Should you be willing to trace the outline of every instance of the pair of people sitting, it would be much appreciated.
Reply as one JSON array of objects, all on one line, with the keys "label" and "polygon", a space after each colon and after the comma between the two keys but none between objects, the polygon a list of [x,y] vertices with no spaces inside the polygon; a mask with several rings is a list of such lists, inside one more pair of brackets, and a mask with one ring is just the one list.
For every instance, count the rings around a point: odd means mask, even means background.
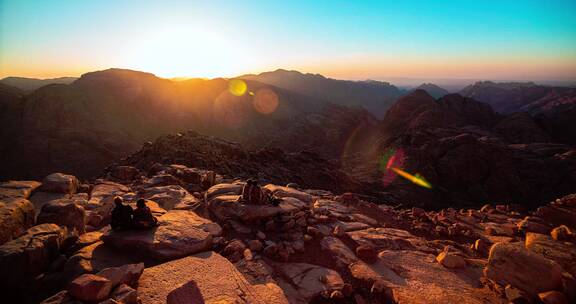
[{"label": "pair of people sitting", "polygon": [[148,229],[157,226],[157,219],[152,214],[151,210],[146,205],[144,199],[139,199],[136,204],[137,208],[135,209],[128,205],[124,205],[122,197],[117,197],[114,199],[115,207],[112,211],[111,218],[111,228],[116,231],[120,230],[141,229]]},{"label": "pair of people sitting", "polygon": [[263,188],[259,187],[257,181],[254,179],[248,179],[242,190],[242,194],[241,199],[244,203],[256,205],[263,205],[270,204],[274,206],[278,206],[282,199],[277,198],[272,195],[268,189]]}]

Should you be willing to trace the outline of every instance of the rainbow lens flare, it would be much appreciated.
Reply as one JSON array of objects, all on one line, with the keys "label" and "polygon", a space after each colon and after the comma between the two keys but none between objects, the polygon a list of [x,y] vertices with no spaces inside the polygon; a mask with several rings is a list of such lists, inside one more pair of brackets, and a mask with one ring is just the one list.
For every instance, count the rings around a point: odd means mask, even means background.
[{"label": "rainbow lens flare", "polygon": [[404,152],[400,149],[389,149],[384,153],[380,163],[380,170],[384,172],[382,180],[385,186],[390,185],[396,178],[396,176],[400,176],[409,181],[415,184],[428,189],[432,189],[432,185],[422,176],[418,174],[413,175],[401,169],[404,163]]}]

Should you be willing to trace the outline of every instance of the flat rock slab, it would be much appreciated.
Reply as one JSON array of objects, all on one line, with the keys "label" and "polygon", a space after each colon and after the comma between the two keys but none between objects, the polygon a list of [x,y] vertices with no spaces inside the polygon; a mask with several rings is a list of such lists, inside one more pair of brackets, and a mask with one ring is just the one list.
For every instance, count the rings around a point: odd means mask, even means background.
[{"label": "flat rock slab", "polygon": [[479,279],[481,273],[480,269],[448,270],[436,262],[434,255],[416,251],[384,251],[379,254],[380,261],[374,265],[369,265],[370,268],[381,274],[391,289],[395,303],[401,304],[408,303],[453,303],[468,304],[507,303],[504,299],[499,298],[487,290],[482,288]]},{"label": "flat rock slab", "polygon": [[37,188],[41,186],[41,183],[36,181],[7,181],[9,182],[0,183],[0,201],[2,201],[19,198],[28,199],[30,196]]},{"label": "flat rock slab", "polygon": [[290,197],[295,198],[308,204],[310,204],[313,200],[313,196],[305,192],[300,191],[289,187],[280,186],[272,184],[265,185],[263,188],[270,190],[273,195],[279,198],[283,198]]},{"label": "flat rock slab", "polygon": [[145,269],[138,283],[138,294],[143,304],[179,304],[252,303],[256,304],[281,303],[289,303],[279,287],[273,283],[253,285],[249,283],[237,269],[225,258],[214,252],[204,252]]},{"label": "flat rock slab", "polygon": [[197,215],[194,212],[182,210],[172,210],[158,218],[158,222],[159,226],[148,230],[122,231],[120,232],[110,231],[106,233],[101,237],[104,242],[119,249],[137,252],[143,251],[150,256],[158,260],[170,260],[207,250],[212,246],[212,237],[221,234],[222,230],[219,225]]},{"label": "flat rock slab", "polygon": [[282,277],[289,281],[288,284],[280,283],[283,288],[290,299],[290,303],[308,303],[313,299],[323,293],[329,294],[334,291],[341,291],[344,285],[344,282],[339,273],[331,269],[320,266],[304,263],[282,263],[275,267],[282,275]]},{"label": "flat rock slab", "polygon": [[161,207],[167,210],[178,209],[185,210],[193,210],[198,208],[201,204],[199,200],[193,196],[185,189],[180,186],[176,185],[171,185],[169,186],[163,186],[147,188],[143,190],[142,195],[143,198],[157,202]]},{"label": "flat rock slab", "polygon": [[219,220],[230,219],[234,219],[246,222],[264,219],[269,219],[278,215],[294,213],[308,208],[308,205],[298,199],[291,197],[285,197],[278,206],[266,205],[260,205],[244,204],[239,201],[240,196],[236,195],[221,195],[223,196],[214,197],[209,203],[209,209]]},{"label": "flat rock slab", "polygon": [[379,250],[407,250],[432,251],[427,245],[426,240],[415,236],[405,230],[390,228],[368,228],[370,229],[359,230],[346,233],[356,242],[360,245],[367,243]]}]

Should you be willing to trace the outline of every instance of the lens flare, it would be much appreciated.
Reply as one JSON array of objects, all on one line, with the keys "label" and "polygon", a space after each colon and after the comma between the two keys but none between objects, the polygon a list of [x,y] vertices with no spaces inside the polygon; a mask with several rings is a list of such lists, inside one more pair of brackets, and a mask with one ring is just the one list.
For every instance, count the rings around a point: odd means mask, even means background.
[{"label": "lens flare", "polygon": [[404,162],[404,154],[403,150],[388,149],[383,155],[380,161],[380,170],[384,172],[382,179],[385,186],[390,185],[395,180],[398,175],[413,183],[420,186],[425,188],[432,189],[432,185],[422,176],[418,174],[414,175],[407,172],[402,169]]},{"label": "lens flare", "polygon": [[432,188],[431,184],[428,182],[421,176],[419,174],[413,175],[401,169],[394,167],[390,168],[399,175],[417,185],[430,189]]},{"label": "lens flare", "polygon": [[274,112],[277,108],[279,104],[278,96],[274,91],[268,88],[262,88],[256,92],[253,102],[254,107],[259,113],[266,114],[270,114]]},{"label": "lens flare", "polygon": [[228,88],[230,93],[236,96],[242,96],[246,93],[247,89],[247,85],[244,80],[238,79],[233,79],[228,82]]}]

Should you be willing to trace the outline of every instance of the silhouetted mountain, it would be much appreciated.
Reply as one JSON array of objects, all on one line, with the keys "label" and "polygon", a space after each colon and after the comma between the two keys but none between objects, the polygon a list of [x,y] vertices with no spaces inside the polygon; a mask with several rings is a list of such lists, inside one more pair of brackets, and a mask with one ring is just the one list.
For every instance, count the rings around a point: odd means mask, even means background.
[{"label": "silhouetted mountain", "polygon": [[[240,140],[272,130],[282,121],[301,114],[319,109],[324,102],[308,97],[252,81],[248,82],[248,88],[253,95],[247,93],[242,96],[235,96],[229,92],[227,79],[193,79],[179,82],[158,78],[152,74],[120,69],[111,69],[85,74],[70,85],[56,84],[45,86],[26,96],[9,95],[17,102],[11,102],[11,112],[17,113],[4,130],[16,130],[3,137],[3,141],[11,145],[4,145],[5,166],[0,169],[0,176],[27,178],[41,176],[53,171],[74,172],[82,177],[93,176],[111,161],[138,149],[143,142],[154,139],[160,135],[191,129],[233,140]],[[269,114],[258,112],[258,106],[268,106],[267,101],[278,104]]]},{"label": "silhouetted mountain", "polygon": [[424,90],[433,97],[437,99],[449,94],[450,94],[448,91],[441,87],[431,83],[423,83],[412,91],[419,90],[417,89]]},{"label": "silhouetted mountain", "polygon": [[35,90],[43,86],[51,84],[67,84],[71,83],[77,79],[76,77],[62,77],[50,79],[42,79],[19,77],[7,77],[0,80],[1,83],[15,87],[28,92]]},{"label": "silhouetted mountain", "polygon": [[389,191],[404,196],[405,200],[416,201],[433,206],[443,201],[458,205],[473,204],[479,205],[486,201],[513,202],[523,204],[535,204],[572,191],[576,180],[576,155],[573,149],[568,146],[548,142],[549,137],[534,121],[529,115],[504,117],[496,113],[487,105],[456,94],[447,95],[437,101],[423,90],[417,90],[399,100],[387,113],[382,123],[383,138],[381,147],[382,151],[395,151],[402,150],[405,155],[404,165],[407,171],[421,174],[434,186],[431,191],[422,188],[416,189],[406,181],[398,179],[389,187]]},{"label": "silhouetted mountain", "polygon": [[327,101],[332,103],[349,106],[362,106],[368,110],[377,117],[382,118],[385,112],[403,92],[389,83],[377,81],[359,81],[339,80],[328,78],[318,74],[304,74],[297,71],[290,71],[279,69],[272,72],[266,72],[256,75],[243,75],[238,78],[258,81]]},{"label": "silhouetted mountain", "polygon": [[507,83],[479,82],[462,90],[461,94],[489,104],[497,111],[501,113],[512,113],[522,111],[530,113],[545,130],[557,141],[572,144],[576,144],[576,102],[576,89],[572,88],[543,86],[532,83]]}]

